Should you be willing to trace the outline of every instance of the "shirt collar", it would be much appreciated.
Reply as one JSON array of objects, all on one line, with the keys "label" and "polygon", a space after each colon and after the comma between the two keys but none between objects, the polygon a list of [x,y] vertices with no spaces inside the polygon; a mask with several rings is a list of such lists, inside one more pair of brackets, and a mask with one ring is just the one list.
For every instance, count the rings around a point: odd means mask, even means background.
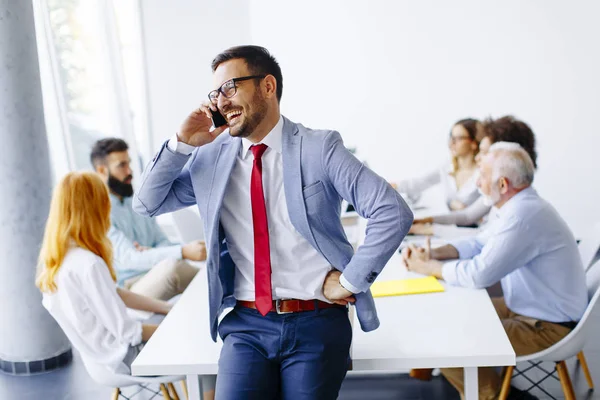
[{"label": "shirt collar", "polygon": [[122,202],[121,199],[117,196],[112,193],[109,192],[109,196],[113,207],[116,205],[124,205],[129,203],[132,201],[132,197],[123,197],[123,198]]},{"label": "shirt collar", "polygon": [[502,216],[506,215],[510,213],[518,207],[522,200],[530,196],[537,196],[537,193],[534,188],[531,186],[521,191],[515,195],[504,204],[498,211],[498,216]]},{"label": "shirt collar", "polygon": [[[266,135],[260,143],[264,144],[281,154],[282,152],[282,141],[283,121],[283,117],[280,115],[280,119],[270,132]],[[245,159],[248,153],[251,146],[255,144],[246,138],[242,138],[242,158]]]}]

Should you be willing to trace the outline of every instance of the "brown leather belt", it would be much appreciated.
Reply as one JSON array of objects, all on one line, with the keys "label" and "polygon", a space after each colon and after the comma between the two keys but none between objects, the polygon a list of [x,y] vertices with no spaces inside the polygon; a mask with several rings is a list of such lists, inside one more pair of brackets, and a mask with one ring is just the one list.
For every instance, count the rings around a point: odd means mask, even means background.
[{"label": "brown leather belt", "polygon": [[[347,308],[344,305],[332,304],[317,300],[308,300],[286,299],[284,300],[273,300],[270,312],[275,312],[279,314],[283,314],[308,311],[313,311],[316,309],[339,308]],[[256,309],[255,301],[240,301],[238,300],[236,305],[248,308]]]}]

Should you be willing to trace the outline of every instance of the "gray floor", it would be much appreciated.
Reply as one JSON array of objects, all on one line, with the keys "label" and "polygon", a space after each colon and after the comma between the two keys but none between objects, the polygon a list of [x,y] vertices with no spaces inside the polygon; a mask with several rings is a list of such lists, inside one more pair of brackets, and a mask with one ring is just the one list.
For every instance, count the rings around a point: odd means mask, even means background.
[{"label": "gray floor", "polygon": [[[51,373],[27,377],[16,377],[0,373],[0,400],[109,400],[112,390],[97,384],[88,376],[78,355],[75,354],[73,363],[65,368]],[[441,377],[434,378],[431,382],[421,382],[410,378],[405,374],[364,374],[350,373],[344,382],[339,399],[344,400],[381,400],[385,399],[412,400],[422,399],[427,400],[459,400],[459,397],[450,385]],[[600,312],[591,318],[594,326],[585,350],[586,357],[595,382],[600,386],[600,342],[596,339],[600,331]],[[576,389],[577,399],[600,399],[600,390],[596,393],[588,391],[587,383],[575,359],[568,362],[570,374]],[[543,382],[543,387],[556,398],[564,399],[559,382],[551,378]],[[162,397],[151,391],[143,390],[134,399],[145,400]],[[522,379],[518,378],[512,381],[517,387],[525,388],[529,385]],[[136,387],[128,389],[125,393],[128,397],[141,389]],[[533,393],[541,399],[550,398],[534,388]],[[530,373],[531,378],[542,377],[541,373]],[[553,364],[547,364],[546,369],[553,369]],[[158,388],[152,388],[155,392]]]},{"label": "gray floor", "polygon": [[[0,374],[0,400],[6,400],[11,399],[30,400],[109,400],[112,390],[97,384],[88,376],[78,355],[75,354],[73,363],[66,368],[51,373],[29,377],[17,377]],[[426,399],[444,399],[459,400],[459,397],[451,386],[443,379],[439,377],[430,382],[421,382],[409,378],[407,374],[350,374],[345,381],[339,399],[347,400],[409,399],[413,400]],[[145,389],[133,398],[137,400],[159,399],[163,397]],[[140,389],[131,387],[124,394],[129,397]],[[152,387],[153,391],[157,391],[157,387]],[[182,394],[178,384],[178,392]]]},{"label": "gray floor", "polygon": [[[0,373],[0,399],[41,400],[110,400],[111,389],[96,384],[87,374],[78,355],[69,367],[51,373],[29,377],[14,377]],[[344,382],[339,399],[344,400],[372,400],[395,399],[401,400],[438,399],[458,400],[459,397],[450,385],[441,377],[434,378],[431,382],[422,382],[411,379],[405,374],[355,374],[351,373]],[[575,384],[578,399],[600,399],[600,393],[588,392],[585,380],[575,362],[569,362],[569,369]],[[595,380],[600,384],[600,351],[589,351],[585,353]],[[563,398],[560,385],[557,381],[549,379],[544,382],[544,388],[557,398]],[[153,392],[158,390],[154,386],[153,391],[143,390],[134,399],[145,400],[161,397]],[[140,390],[140,388],[130,388],[125,393],[128,397]],[[540,398],[550,398],[537,391],[533,391]],[[520,381],[516,381],[517,386],[522,386]]]}]

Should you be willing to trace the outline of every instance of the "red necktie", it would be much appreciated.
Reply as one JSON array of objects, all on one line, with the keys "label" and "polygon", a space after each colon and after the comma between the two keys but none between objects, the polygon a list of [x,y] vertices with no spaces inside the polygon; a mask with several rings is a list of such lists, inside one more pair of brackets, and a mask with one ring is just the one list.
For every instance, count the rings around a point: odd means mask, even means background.
[{"label": "red necktie", "polygon": [[270,250],[268,224],[262,181],[262,162],[261,158],[268,146],[262,144],[251,146],[251,150],[254,156],[254,160],[251,178],[250,193],[251,197],[254,238],[255,285],[255,302],[257,310],[264,316],[271,310],[272,306],[271,275]]}]

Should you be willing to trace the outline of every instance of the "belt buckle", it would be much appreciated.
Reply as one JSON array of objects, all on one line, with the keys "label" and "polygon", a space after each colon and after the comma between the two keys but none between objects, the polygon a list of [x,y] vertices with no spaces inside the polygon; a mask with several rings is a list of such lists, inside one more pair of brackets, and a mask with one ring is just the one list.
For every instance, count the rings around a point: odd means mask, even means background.
[{"label": "belt buckle", "polygon": [[288,312],[281,311],[280,307],[281,305],[281,301],[284,299],[276,299],[276,311],[278,315],[294,313],[291,311],[286,311]]}]

